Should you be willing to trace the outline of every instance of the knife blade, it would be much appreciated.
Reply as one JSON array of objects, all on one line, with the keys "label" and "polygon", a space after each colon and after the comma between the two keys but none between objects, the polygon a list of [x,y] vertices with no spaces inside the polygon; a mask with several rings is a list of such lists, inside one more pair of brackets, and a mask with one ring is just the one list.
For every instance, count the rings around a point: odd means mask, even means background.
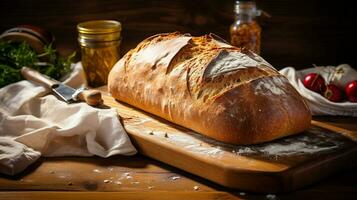
[{"label": "knife blade", "polygon": [[91,89],[83,88],[75,89],[49,77],[43,74],[42,74],[35,70],[27,67],[23,67],[21,70],[21,73],[24,78],[28,80],[36,82],[48,88],[61,99],[67,103],[71,103],[79,101],[83,101],[92,106],[96,106],[102,103],[103,102],[102,97],[100,91]]},{"label": "knife blade", "polygon": [[56,84],[51,87],[52,91],[56,94],[62,99],[67,102],[70,103],[74,102],[73,94],[74,95],[76,91],[76,90],[66,85],[62,84]]}]

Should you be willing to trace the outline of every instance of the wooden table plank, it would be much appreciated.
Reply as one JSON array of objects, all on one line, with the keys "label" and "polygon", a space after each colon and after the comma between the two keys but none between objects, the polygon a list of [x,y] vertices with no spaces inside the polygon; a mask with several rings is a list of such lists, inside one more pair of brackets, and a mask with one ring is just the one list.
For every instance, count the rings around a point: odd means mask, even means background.
[{"label": "wooden table plank", "polygon": [[79,157],[63,158],[45,158],[37,164],[38,166],[32,166],[23,173],[14,177],[8,177],[0,178],[0,190],[40,190],[63,191],[147,191],[195,191],[193,187],[198,186],[200,191],[215,191],[209,184],[202,184],[205,180],[194,178],[191,175],[182,171],[178,174],[174,168],[142,156],[138,155],[133,157],[115,156],[108,159],[96,157],[86,158]]},{"label": "wooden table plank", "polygon": [[202,193],[196,192],[151,192],[149,196],[147,192],[105,192],[107,193],[99,192],[42,192],[0,192],[0,199],[17,200],[21,199],[32,200],[46,199],[47,200],[61,200],[65,199],[80,200],[86,199],[87,200],[111,200],[115,199],[126,200],[200,200],[221,199],[226,200],[241,199],[230,194],[222,192],[206,192]]},{"label": "wooden table plank", "polygon": [[[66,198],[71,199],[78,199],[77,195],[81,196],[85,199],[92,199],[91,195],[102,200],[109,199],[139,199],[143,197],[150,199],[233,199],[232,195],[240,199],[267,199],[267,194],[257,194],[225,188],[218,185],[165,164],[140,155],[130,157],[115,156],[107,159],[95,157],[83,158],[76,157],[64,158],[44,158],[24,172],[16,176],[12,177],[0,175],[0,199],[62,199]],[[318,183],[304,188],[291,193],[279,194],[274,194],[279,199],[353,199],[357,194],[356,188],[357,176],[357,167],[325,179]],[[123,180],[121,186],[113,183],[104,183],[104,180],[122,175],[124,173],[130,173],[133,178],[129,180]],[[196,185],[200,187],[196,192],[193,188]],[[179,176],[179,179],[171,180],[175,176]],[[138,184],[131,184],[136,181],[141,182]],[[154,186],[150,190],[148,186]],[[72,181],[72,185],[67,184]],[[17,191],[12,193],[8,191]]]}]

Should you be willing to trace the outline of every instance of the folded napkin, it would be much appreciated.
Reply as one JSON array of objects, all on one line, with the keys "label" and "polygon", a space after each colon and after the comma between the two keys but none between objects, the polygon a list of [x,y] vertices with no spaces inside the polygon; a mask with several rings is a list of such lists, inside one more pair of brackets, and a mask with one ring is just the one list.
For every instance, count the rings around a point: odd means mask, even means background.
[{"label": "folded napkin", "polygon": [[[340,73],[339,76],[335,76],[331,81],[337,85],[339,84],[344,85],[350,80],[356,80],[357,78],[355,75],[357,73],[354,69],[349,66],[344,64],[336,67],[331,66],[325,67],[311,68],[303,70],[298,71],[291,67],[287,67],[279,71],[279,72],[287,77],[289,81],[296,89],[305,99],[313,115],[322,115],[345,116],[357,116],[357,103],[348,102],[348,101],[336,103],[328,100],[321,95],[306,88],[301,81],[304,77],[306,75],[310,73],[317,73],[324,77],[325,80],[329,80],[336,69],[344,69],[345,73]],[[339,80],[333,80],[337,78]]]},{"label": "folded napkin", "polygon": [[[92,107],[84,103],[80,103],[68,104],[49,94],[49,90],[37,84],[27,81],[20,81],[0,89],[0,172],[11,175],[19,173],[41,156],[49,157],[62,156],[89,156],[96,155],[102,157],[107,157],[118,154],[127,155],[134,155],[136,151],[119,120],[115,109],[100,109]],[[82,67],[79,62],[74,68],[73,72],[64,82],[69,85],[76,88],[85,83]]]}]

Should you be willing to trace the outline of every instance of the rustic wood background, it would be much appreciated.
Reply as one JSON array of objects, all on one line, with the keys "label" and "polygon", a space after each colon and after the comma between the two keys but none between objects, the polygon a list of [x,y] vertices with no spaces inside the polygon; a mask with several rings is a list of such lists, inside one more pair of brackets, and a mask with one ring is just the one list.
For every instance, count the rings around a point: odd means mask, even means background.
[{"label": "rustic wood background", "polygon": [[[123,26],[122,54],[145,38],[156,33],[175,31],[187,32],[196,35],[212,32],[229,40],[229,27],[233,20],[233,10],[234,0],[104,0],[0,0],[0,32],[20,24],[33,24],[48,29],[56,35],[57,46],[63,54],[67,54],[74,50],[78,50],[76,24],[83,21],[98,19],[114,19],[122,22]],[[353,1],[335,1],[313,0],[309,1],[293,0],[257,0],[257,5],[262,9],[271,14],[271,18],[260,17],[259,21],[263,29],[262,36],[262,56],[276,67],[281,68],[288,65],[300,68],[311,67],[313,63],[319,65],[334,65],[342,63],[348,63],[357,68],[357,58],[354,54],[357,43],[357,18],[354,13]]]}]

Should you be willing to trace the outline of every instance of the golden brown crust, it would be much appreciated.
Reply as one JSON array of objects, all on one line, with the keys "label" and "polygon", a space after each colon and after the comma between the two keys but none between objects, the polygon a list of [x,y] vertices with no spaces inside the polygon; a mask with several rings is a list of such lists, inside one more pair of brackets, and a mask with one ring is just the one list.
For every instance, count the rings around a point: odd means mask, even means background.
[{"label": "golden brown crust", "polygon": [[126,54],[113,68],[108,79],[108,88],[113,97],[178,124],[196,131],[202,134],[221,141],[236,144],[250,144],[268,141],[288,135],[294,134],[302,131],[310,126],[311,115],[304,101],[295,89],[288,83],[287,79],[279,74],[271,65],[255,54],[223,43],[211,35],[207,35],[200,37],[193,37],[175,32],[153,36],[140,43],[137,47]]}]

